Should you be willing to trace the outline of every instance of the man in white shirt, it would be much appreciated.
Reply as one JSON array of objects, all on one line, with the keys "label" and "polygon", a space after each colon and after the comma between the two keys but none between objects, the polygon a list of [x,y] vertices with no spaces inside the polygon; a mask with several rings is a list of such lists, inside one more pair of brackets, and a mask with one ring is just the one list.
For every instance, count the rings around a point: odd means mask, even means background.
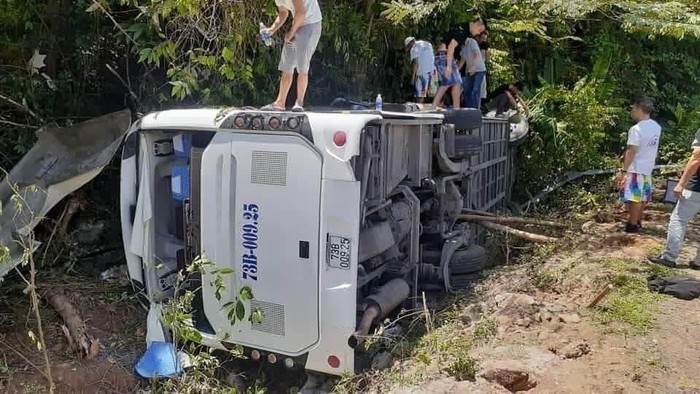
[{"label": "man in white shirt", "polygon": [[297,95],[296,102],[292,109],[295,113],[303,111],[303,105],[308,83],[308,75],[311,59],[316,49],[321,34],[322,24],[322,14],[317,0],[275,0],[278,10],[278,14],[273,24],[265,30],[271,35],[284,25],[291,11],[293,19],[293,24],[284,38],[285,43],[278,68],[282,73],[278,95],[275,102],[261,108],[267,110],[285,110],[286,99],[293,80],[294,70],[298,71],[297,82]]},{"label": "man in white shirt", "polygon": [[415,37],[407,37],[404,41],[405,48],[410,54],[410,58],[412,62],[412,83],[415,89],[414,94],[417,103],[423,103],[426,97],[434,97],[438,87],[439,83],[437,72],[435,67],[433,47],[431,43],[423,40],[416,40]]},{"label": "man in white shirt", "polygon": [[485,62],[482,55],[477,39],[471,37],[466,39],[465,44],[460,53],[460,61],[459,65],[460,69],[466,64],[465,73],[465,77],[463,80],[463,93],[466,103],[466,108],[480,108],[481,98],[481,91],[486,72]]},{"label": "man in white shirt", "polygon": [[620,199],[628,205],[629,217],[624,231],[630,233],[637,233],[641,227],[642,212],[645,206],[652,198],[652,172],[656,161],[661,131],[661,126],[650,118],[654,108],[652,101],[644,99],[636,102],[631,108],[631,116],[637,123],[629,130],[627,146],[624,156],[622,170],[616,175],[616,180],[620,189]]}]

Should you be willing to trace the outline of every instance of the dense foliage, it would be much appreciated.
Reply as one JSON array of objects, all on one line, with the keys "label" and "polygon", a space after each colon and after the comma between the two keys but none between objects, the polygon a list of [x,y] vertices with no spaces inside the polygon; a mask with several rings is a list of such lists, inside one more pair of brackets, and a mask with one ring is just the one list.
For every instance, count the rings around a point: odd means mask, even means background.
[{"label": "dense foliage", "polygon": [[[402,101],[410,98],[409,64],[401,42],[408,34],[436,42],[447,30],[467,22],[475,12],[487,18],[492,43],[489,87],[519,78],[525,81],[533,112],[533,136],[521,150],[521,186],[533,191],[564,171],[604,166],[622,150],[625,132],[631,123],[624,106],[639,95],[654,98],[659,109],[657,116],[665,128],[661,156],[664,161],[682,161],[691,138],[700,123],[700,7],[696,0],[663,1],[639,0],[438,0],[320,0],[324,14],[323,35],[312,65],[308,102],[322,105],[339,96],[368,100],[380,91],[386,100]],[[270,101],[275,94],[278,78],[277,65],[281,37],[269,49],[260,42],[257,34],[258,22],[270,23],[276,11],[273,0],[0,0],[0,121],[0,167],[8,168],[32,144],[32,128],[51,120],[63,124],[128,106],[142,113],[164,107],[202,105],[261,105]]]}]

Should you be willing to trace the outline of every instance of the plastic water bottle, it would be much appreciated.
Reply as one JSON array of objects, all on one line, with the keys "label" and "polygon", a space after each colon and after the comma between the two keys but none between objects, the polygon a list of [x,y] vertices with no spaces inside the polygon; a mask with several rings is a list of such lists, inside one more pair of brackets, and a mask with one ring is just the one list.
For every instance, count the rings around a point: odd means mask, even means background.
[{"label": "plastic water bottle", "polygon": [[272,41],[270,35],[266,30],[266,27],[261,21],[259,25],[260,29],[260,34],[262,39],[266,46],[270,46],[272,45]]},{"label": "plastic water bottle", "polygon": [[381,94],[378,94],[375,101],[375,109],[378,111],[382,111],[383,109],[383,102]]}]

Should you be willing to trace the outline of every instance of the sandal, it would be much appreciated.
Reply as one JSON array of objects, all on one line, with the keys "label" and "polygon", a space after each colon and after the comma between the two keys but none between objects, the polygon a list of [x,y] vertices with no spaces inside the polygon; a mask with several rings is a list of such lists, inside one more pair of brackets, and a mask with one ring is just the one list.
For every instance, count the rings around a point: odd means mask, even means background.
[{"label": "sandal", "polygon": [[260,108],[260,110],[267,111],[284,111],[287,109],[283,108],[280,108],[275,106],[274,103],[271,103]]},{"label": "sandal", "polygon": [[293,112],[304,112],[304,108],[300,105],[299,104],[295,104],[291,110]]}]

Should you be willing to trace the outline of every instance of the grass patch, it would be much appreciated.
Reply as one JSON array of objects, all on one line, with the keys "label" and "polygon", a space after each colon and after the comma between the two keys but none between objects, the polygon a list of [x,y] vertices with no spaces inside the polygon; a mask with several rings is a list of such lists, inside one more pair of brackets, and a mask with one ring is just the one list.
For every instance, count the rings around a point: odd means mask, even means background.
[{"label": "grass patch", "polygon": [[594,315],[597,321],[604,324],[621,323],[634,334],[641,334],[656,326],[656,315],[662,295],[650,291],[647,287],[647,278],[652,275],[667,276],[673,275],[673,270],[666,267],[649,264],[630,259],[614,258],[603,259],[601,266],[609,273],[598,280],[601,285],[611,283],[615,286],[615,290],[611,293]]},{"label": "grass patch", "polygon": [[440,371],[449,375],[458,380],[473,380],[478,370],[478,362],[469,354],[477,337],[484,339],[490,337],[496,330],[495,322],[483,316],[476,325],[476,335],[459,320],[459,312],[464,305],[457,300],[454,305],[437,314],[435,321],[435,328],[429,332],[425,332],[421,326],[390,348],[396,361],[389,369],[366,372],[358,375],[343,377],[334,385],[332,392],[343,393],[366,392],[389,392],[398,388],[417,385],[428,380]]},{"label": "grass patch", "polygon": [[458,381],[469,380],[474,380],[475,376],[478,371],[478,365],[477,361],[473,358],[466,352],[465,352],[457,358],[446,368],[446,372],[453,377]]},{"label": "grass patch", "polygon": [[567,274],[571,269],[570,265],[565,267],[549,268],[538,271],[533,278],[533,284],[538,288],[545,291],[558,290],[566,278]]},{"label": "grass patch", "polygon": [[484,341],[492,337],[496,334],[497,330],[497,323],[486,314],[482,314],[479,321],[476,325],[473,335],[474,341],[477,342]]},{"label": "grass patch", "polygon": [[534,245],[532,251],[527,257],[523,256],[524,261],[534,265],[537,264],[541,264],[551,257],[556,253],[556,246],[553,244],[538,244]]},{"label": "grass patch", "polygon": [[660,243],[651,242],[647,242],[642,245],[641,244],[641,249],[645,252],[647,256],[651,257],[652,256],[656,256],[660,255],[663,251],[665,247],[664,244]]},{"label": "grass patch", "polygon": [[563,259],[555,261],[553,259],[548,266],[537,269],[532,277],[533,285],[541,290],[545,291],[563,293],[569,286],[571,281],[575,276],[575,269],[582,257],[576,255],[571,251],[568,256],[561,256]]}]

